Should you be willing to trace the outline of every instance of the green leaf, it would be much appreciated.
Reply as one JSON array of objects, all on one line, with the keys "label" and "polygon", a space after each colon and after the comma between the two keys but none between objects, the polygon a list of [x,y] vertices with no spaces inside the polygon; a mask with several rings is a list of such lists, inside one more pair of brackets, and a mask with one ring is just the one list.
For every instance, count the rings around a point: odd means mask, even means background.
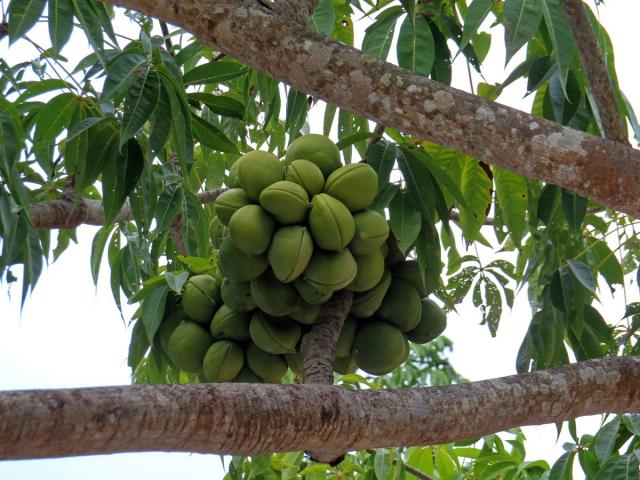
[{"label": "green leaf", "polygon": [[236,154],[240,153],[233,142],[218,128],[192,112],[191,114],[192,126],[194,135],[199,142],[216,151]]},{"label": "green leaf", "polygon": [[105,247],[110,234],[113,229],[113,225],[107,224],[100,228],[96,233],[93,239],[92,244],[90,258],[91,275],[95,286],[97,286],[98,277],[102,258]]},{"label": "green leaf", "polygon": [[384,140],[380,140],[373,145],[368,151],[365,160],[376,172],[378,176],[378,190],[380,191],[389,181],[391,173],[395,164],[397,151],[395,145]]},{"label": "green leaf", "polygon": [[166,282],[170,289],[177,294],[182,294],[182,289],[189,277],[189,272],[184,271],[180,272],[167,272],[165,275]]},{"label": "green leaf", "polygon": [[239,63],[233,62],[227,62],[217,61],[200,65],[185,73],[183,79],[184,85],[205,84],[219,83],[245,75],[248,71],[247,67]]},{"label": "green leaf", "polygon": [[567,259],[567,263],[575,278],[586,288],[590,291],[595,294],[596,292],[596,286],[592,271],[589,267],[582,262],[572,259]]},{"label": "green leaf", "polygon": [[638,480],[640,476],[639,470],[640,464],[638,460],[638,450],[625,454],[619,457],[615,457],[606,462],[598,472],[594,480]]},{"label": "green leaf", "polygon": [[477,235],[487,219],[488,208],[491,204],[493,182],[488,176],[485,170],[476,159],[469,157],[464,157],[464,167],[463,167],[460,187],[465,198],[467,207],[460,207],[460,226],[466,239],[469,241],[476,241]]},{"label": "green leaf", "polygon": [[577,232],[579,232],[586,213],[588,201],[587,199],[579,195],[564,189],[562,191],[562,205],[565,217],[571,229]]},{"label": "green leaf", "polygon": [[193,92],[188,94],[189,99],[201,102],[207,106],[211,112],[224,116],[241,119],[243,119],[245,114],[245,105],[240,101],[232,97],[224,95],[215,95],[210,93],[200,92]]},{"label": "green leaf", "polygon": [[142,321],[147,338],[148,339],[153,339],[158,328],[162,320],[165,310],[166,301],[169,289],[166,284],[159,284],[150,289],[142,300],[141,311],[142,309]]},{"label": "green leaf", "polygon": [[394,196],[389,205],[389,213],[390,215],[389,224],[393,232],[400,241],[399,249],[405,253],[412,247],[420,231],[422,219],[420,212],[414,206],[408,194],[404,192],[400,192]]},{"label": "green leaf", "polygon": [[464,17],[464,23],[462,37],[459,44],[459,49],[462,50],[467,46],[492,8],[493,6],[493,0],[473,0],[469,6]]},{"label": "green leaf", "polygon": [[70,0],[49,0],[48,11],[48,20],[49,34],[54,51],[59,52],[68,41],[73,29],[73,5]]},{"label": "green leaf", "polygon": [[72,89],[72,85],[68,82],[57,78],[51,78],[49,79],[45,79],[29,84],[25,90],[21,93],[16,102],[18,104],[23,102],[27,99],[55,90],[62,89]]},{"label": "green leaf", "polygon": [[107,75],[101,95],[101,98],[106,100],[125,93],[136,81],[142,73],[147,71],[147,59],[142,54],[135,52],[124,52],[112,60],[108,65],[106,69]]},{"label": "green leaf", "polygon": [[125,106],[123,120],[123,126],[120,141],[121,148],[129,139],[133,137],[144,124],[154,111],[158,103],[160,92],[160,81],[156,72],[152,69],[148,69],[142,73],[129,89]]},{"label": "green leaf", "polygon": [[397,56],[399,66],[421,75],[429,75],[433,66],[435,58],[435,48],[433,36],[431,30],[423,16],[419,15],[414,17],[414,22],[408,15],[401,25],[397,43]]},{"label": "green leaf", "polygon": [[624,277],[622,267],[616,256],[605,242],[593,237],[587,237],[586,240],[589,246],[587,253],[588,257],[592,259],[590,262],[605,279],[611,288],[615,284],[623,285]]},{"label": "green leaf", "polygon": [[131,139],[127,143],[122,152],[105,164],[102,174],[103,202],[105,215],[105,223],[111,223],[120,211],[126,199],[136,185],[142,173],[145,164],[143,152],[137,140]]},{"label": "green leaf", "polygon": [[18,158],[19,147],[18,146],[18,137],[15,124],[10,116],[1,111],[0,112],[0,159],[2,168],[0,171],[7,177],[9,177]]},{"label": "green leaf", "polygon": [[308,111],[307,97],[306,93],[297,90],[293,88],[289,88],[287,99],[285,123],[284,127],[293,137],[302,128]]},{"label": "green leaf", "polygon": [[348,147],[367,139],[374,137],[376,134],[373,132],[360,131],[347,135],[343,136],[336,144],[336,145],[340,151]]},{"label": "green leaf", "polygon": [[563,454],[554,464],[551,469],[549,473],[549,480],[569,480],[573,479],[572,474],[573,463],[576,453],[575,451],[570,451]]},{"label": "green leaf", "polygon": [[539,28],[543,13],[540,0],[506,0],[504,6],[504,24],[505,32],[506,64],[521,47],[531,39]]},{"label": "green leaf", "polygon": [[165,85],[160,85],[158,103],[151,118],[151,132],[149,138],[151,148],[155,155],[158,157],[166,142],[171,130],[171,123],[166,120],[172,118],[171,111],[171,103]]},{"label": "green leaf", "polygon": [[135,370],[144,357],[150,346],[150,343],[145,332],[144,324],[142,320],[137,320],[133,327],[129,346],[127,362],[128,360],[128,366],[133,370]]},{"label": "green leaf", "polygon": [[110,162],[115,161],[115,158],[118,154],[118,144],[119,132],[115,126],[110,122],[102,122],[96,126],[95,132],[92,130],[89,138],[87,151],[91,152],[91,154],[79,159],[77,167],[78,174],[77,189],[80,190],[93,183],[102,171],[103,167]]},{"label": "green leaf", "polygon": [[425,165],[406,149],[400,149],[398,153],[398,163],[407,186],[407,190],[413,198],[415,206],[420,210],[424,218],[432,224],[434,223],[435,189],[431,175]]},{"label": "green leaf", "polygon": [[387,59],[395,31],[395,26],[398,18],[402,13],[402,9],[398,7],[392,7],[377,17],[376,21],[367,28],[363,39],[362,48],[363,52],[374,56],[383,60]]},{"label": "green leaf", "polygon": [[313,14],[309,20],[309,25],[311,29],[317,32],[322,33],[328,36],[332,34],[335,22],[335,11],[332,0],[320,0],[317,5]]},{"label": "green leaf", "polygon": [[556,208],[556,203],[558,196],[559,187],[551,184],[546,184],[543,188],[538,201],[537,210],[538,219],[542,221],[545,225],[549,225],[553,214]]},{"label": "green leaf", "polygon": [[[193,149],[194,145],[193,138],[192,112],[190,112],[183,85],[172,74],[167,68],[158,68],[164,89],[170,104],[171,115],[170,130],[171,131],[174,150],[180,161],[180,165],[184,173],[190,172],[193,162]],[[208,122],[202,121],[205,125],[201,125],[200,132],[204,132],[203,135],[210,133],[207,129]],[[166,121],[166,119],[159,119],[159,121]],[[206,137],[210,140],[210,134]]]},{"label": "green leaf", "polygon": [[440,275],[442,270],[440,238],[437,230],[434,225],[427,221],[423,221],[421,229],[416,242],[416,247],[417,257],[420,268],[423,285],[439,285],[440,281]]},{"label": "green leaf", "polygon": [[633,435],[640,436],[640,414],[627,414],[622,416],[623,421],[626,427]]},{"label": "green leaf", "polygon": [[103,29],[101,20],[95,8],[95,3],[88,0],[71,0],[74,8],[75,15],[79,21],[84,32],[92,48],[103,66],[106,66],[106,61],[103,49],[104,44],[103,37]]},{"label": "green leaf", "polygon": [[8,6],[8,12],[9,16],[8,23],[8,30],[10,43],[12,43],[31,29],[39,19],[43,12],[46,0],[12,0]]},{"label": "green leaf", "polygon": [[[411,466],[429,475],[433,475],[434,471],[433,466],[433,458],[432,449],[429,447],[410,447],[407,452],[407,458],[406,463]],[[411,479],[416,477],[409,472],[407,472],[407,476]]]},{"label": "green leaf", "polygon": [[28,225],[28,221],[25,214],[22,212],[19,217],[19,222],[25,223],[26,236],[26,240],[23,245],[22,259],[23,269],[23,279],[21,295],[21,308],[29,291],[32,291],[36,284],[42,271],[43,263],[43,253],[38,235],[34,229]]},{"label": "green leaf", "polygon": [[393,471],[394,451],[387,449],[378,449],[375,454],[374,461],[374,470],[377,480],[389,480],[392,476]]},{"label": "green leaf", "polygon": [[614,419],[602,427],[595,436],[593,444],[596,455],[601,464],[603,464],[610,458],[613,453],[621,423],[621,417],[617,415]]},{"label": "green leaf", "polygon": [[547,27],[548,33],[552,43],[560,77],[561,85],[565,88],[571,62],[573,58],[575,45],[573,39],[570,27],[567,23],[562,7],[559,0],[540,0],[542,3],[543,13]]},{"label": "green leaf", "polygon": [[183,200],[184,200],[184,193],[182,189],[179,185],[167,185],[159,197],[156,215],[157,226],[157,230],[161,232],[165,231],[169,226],[176,215],[180,212]]},{"label": "green leaf", "polygon": [[500,206],[505,223],[509,229],[511,237],[516,245],[520,245],[527,228],[528,191],[525,178],[509,171],[496,167],[493,168],[497,202]]},{"label": "green leaf", "polygon": [[36,118],[36,123],[35,142],[34,149],[39,150],[50,145],[63,130],[68,127],[75,109],[78,107],[78,97],[71,93],[62,93],[51,100],[42,108]]}]

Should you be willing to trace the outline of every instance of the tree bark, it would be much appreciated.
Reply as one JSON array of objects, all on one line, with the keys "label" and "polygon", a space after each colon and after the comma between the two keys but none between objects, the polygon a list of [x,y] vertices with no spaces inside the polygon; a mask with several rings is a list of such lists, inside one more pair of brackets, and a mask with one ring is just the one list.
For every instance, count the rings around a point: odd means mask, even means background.
[{"label": "tree bark", "polygon": [[0,459],[20,459],[143,451],[180,451],[248,455],[305,449],[343,451],[407,445],[437,444],[476,437],[518,426],[564,421],[581,416],[602,413],[640,412],[640,357],[618,357],[589,361],[548,370],[465,384],[430,388],[353,390],[335,386],[309,385],[220,384],[127,386],[79,389],[22,391],[0,393]]},{"label": "tree bark", "polygon": [[228,0],[103,0],[112,4],[137,10],[145,14],[166,20],[191,32],[204,42],[250,66],[261,70],[307,93],[357,113],[379,123],[448,147],[531,178],[553,183],[631,215],[640,215],[640,152],[624,144],[593,136],[446,86],[414,74],[283,19],[269,10],[247,0],[232,2]]},{"label": "tree bark", "polygon": [[564,0],[562,4],[580,55],[581,59],[598,111],[604,132],[605,137],[619,142],[628,143],[628,133],[616,99],[612,81],[607,70],[607,66],[586,11],[587,6],[580,0]]}]

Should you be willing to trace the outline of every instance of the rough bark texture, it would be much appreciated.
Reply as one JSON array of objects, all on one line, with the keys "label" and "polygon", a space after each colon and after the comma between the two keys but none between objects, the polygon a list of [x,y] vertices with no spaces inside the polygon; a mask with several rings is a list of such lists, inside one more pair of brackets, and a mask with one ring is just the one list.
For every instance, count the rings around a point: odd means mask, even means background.
[{"label": "rough bark texture", "polygon": [[605,61],[586,11],[587,6],[580,0],[564,0],[562,4],[582,61],[583,66],[593,94],[606,138],[620,142],[628,143],[628,133],[617,103],[611,79]]},{"label": "rough bark texture", "polygon": [[146,14],[164,19],[191,32],[204,42],[307,93],[335,104],[382,124],[426,139],[526,176],[556,184],[628,214],[640,215],[640,152],[624,144],[589,135],[438,83],[367,55],[355,49],[282,19],[266,8],[252,6],[250,1],[207,0],[104,0],[109,3],[134,9]]},{"label": "rough bark texture", "polygon": [[304,26],[308,23],[308,18],[312,15],[320,0],[276,0],[271,8],[282,18]]},{"label": "rough bark texture", "polygon": [[[95,225],[104,225],[105,218],[102,201],[64,195],[59,199],[30,205],[29,212],[32,224],[36,228],[44,229],[63,228],[73,228],[82,224]],[[213,203],[225,189],[203,192],[196,195],[201,203]],[[114,223],[132,220],[133,214],[128,202],[114,219]]]},{"label": "rough bark texture", "polygon": [[306,449],[344,451],[404,445],[439,444],[483,435],[517,426],[556,422],[597,413],[640,412],[640,357],[619,357],[585,362],[550,370],[460,385],[410,389],[354,390],[334,386],[314,385],[215,384],[163,386],[159,385],[6,392],[0,393],[0,459],[36,458],[141,451],[179,451],[245,455]]}]

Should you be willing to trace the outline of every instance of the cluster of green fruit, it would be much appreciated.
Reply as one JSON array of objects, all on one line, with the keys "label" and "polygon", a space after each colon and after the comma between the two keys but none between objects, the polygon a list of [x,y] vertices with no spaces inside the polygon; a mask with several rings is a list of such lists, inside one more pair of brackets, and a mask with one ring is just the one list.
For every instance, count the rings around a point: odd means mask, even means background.
[{"label": "cluster of green fruit", "polygon": [[346,288],[354,292],[353,304],[337,342],[334,370],[344,374],[354,372],[358,368],[375,375],[388,373],[406,360],[409,352],[409,341],[425,343],[437,337],[446,327],[446,315],[434,302],[426,298],[433,289],[425,286],[416,261],[407,261],[399,250],[384,215],[369,209],[379,187],[376,171],[365,163],[342,165],[336,145],[327,137],[312,134],[300,137],[291,144],[283,162],[269,152],[255,151],[246,154],[233,164],[229,177],[229,189],[217,198],[211,230],[212,243],[218,249],[216,277],[201,275],[191,277],[185,285],[179,308],[164,319],[158,333],[161,348],[177,367],[188,372],[201,373],[205,380],[213,382],[235,381],[279,383],[288,369],[301,374],[300,338],[316,320],[323,306],[336,291]]}]

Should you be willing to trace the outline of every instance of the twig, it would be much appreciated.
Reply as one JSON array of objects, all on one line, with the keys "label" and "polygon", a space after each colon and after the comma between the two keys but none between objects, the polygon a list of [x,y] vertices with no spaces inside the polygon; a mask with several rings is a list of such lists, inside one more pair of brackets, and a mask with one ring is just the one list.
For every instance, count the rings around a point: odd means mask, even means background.
[{"label": "twig", "polygon": [[365,159],[370,152],[371,148],[382,139],[385,131],[385,126],[381,124],[377,124],[373,131],[374,135],[370,138],[365,151]]},{"label": "twig", "polygon": [[165,44],[165,47],[171,56],[175,56],[175,52],[173,50],[173,45],[170,37],[170,33],[166,22],[162,20],[159,21],[160,26],[163,36]]}]

